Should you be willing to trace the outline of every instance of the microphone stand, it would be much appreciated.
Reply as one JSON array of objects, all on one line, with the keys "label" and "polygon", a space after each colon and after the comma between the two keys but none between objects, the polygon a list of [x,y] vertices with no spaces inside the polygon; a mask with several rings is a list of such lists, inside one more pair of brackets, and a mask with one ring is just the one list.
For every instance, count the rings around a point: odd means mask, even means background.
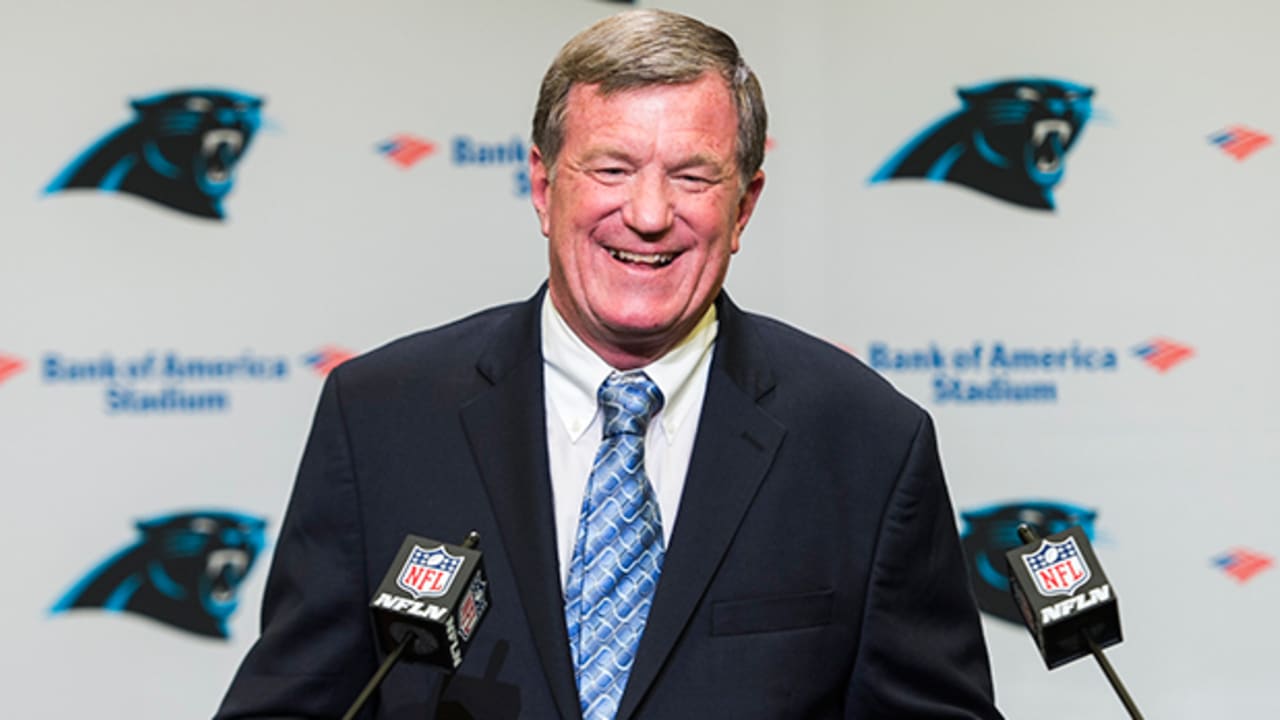
[{"label": "microphone stand", "polygon": [[359,713],[378,688],[388,673],[415,639],[412,633],[406,632],[397,646],[388,656],[370,679],[364,688],[343,717],[342,720],[354,720]]},{"label": "microphone stand", "polygon": [[1082,631],[1081,634],[1085,639],[1092,654],[1127,711],[1133,720],[1143,720],[1143,717],[1124,685],[1104,654],[1087,632]]},{"label": "microphone stand", "polygon": [[[1082,629],[1080,633],[1091,653],[1125,708],[1132,720],[1144,720],[1143,716],[1104,653],[1086,630]],[[1039,541],[1040,537],[1036,533],[1027,523],[1021,523],[1017,529],[1018,535],[1024,544],[1029,544]]]}]

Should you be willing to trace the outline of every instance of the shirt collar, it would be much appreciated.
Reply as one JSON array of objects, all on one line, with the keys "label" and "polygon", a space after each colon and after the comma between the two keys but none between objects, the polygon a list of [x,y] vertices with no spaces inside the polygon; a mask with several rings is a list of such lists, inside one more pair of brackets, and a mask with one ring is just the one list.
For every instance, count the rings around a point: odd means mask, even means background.
[{"label": "shirt collar", "polygon": [[[592,424],[597,412],[597,390],[614,369],[606,363],[571,330],[550,299],[549,294],[544,296],[541,316],[543,357],[546,367],[546,393],[572,441],[576,443]],[[701,398],[689,392],[692,378],[708,357],[717,336],[718,324],[714,303],[687,337],[661,358],[641,369],[657,384],[665,399],[664,407],[655,417],[669,442],[681,425]]]}]

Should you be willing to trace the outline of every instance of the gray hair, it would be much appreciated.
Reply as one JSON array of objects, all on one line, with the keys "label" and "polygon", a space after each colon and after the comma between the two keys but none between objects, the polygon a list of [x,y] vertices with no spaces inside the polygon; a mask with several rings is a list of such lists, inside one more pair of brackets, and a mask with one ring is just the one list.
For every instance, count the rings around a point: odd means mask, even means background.
[{"label": "gray hair", "polygon": [[736,158],[743,191],[763,162],[767,125],[767,114],[760,84],[742,58],[730,35],[687,16],[660,10],[646,9],[624,12],[599,21],[574,37],[561,49],[543,78],[533,121],[532,138],[549,170],[553,170],[562,144],[569,92],[574,84],[597,84],[604,95],[657,84],[682,84],[695,81],[706,72],[715,72],[727,82],[737,110]]}]

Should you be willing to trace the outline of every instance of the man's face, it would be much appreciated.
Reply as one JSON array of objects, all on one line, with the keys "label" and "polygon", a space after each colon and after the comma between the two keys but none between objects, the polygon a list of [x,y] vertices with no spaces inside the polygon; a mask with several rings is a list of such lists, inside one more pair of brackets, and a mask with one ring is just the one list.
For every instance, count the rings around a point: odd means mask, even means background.
[{"label": "man's face", "polygon": [[574,85],[569,93],[562,144],[552,178],[538,148],[531,153],[532,196],[543,234],[549,238],[551,300],[574,332],[608,363],[619,369],[637,368],[661,356],[691,331],[717,295],[765,179],[760,172],[742,189],[736,159],[737,116],[729,88],[722,78],[709,73],[688,84],[650,86],[602,96],[594,85]]}]

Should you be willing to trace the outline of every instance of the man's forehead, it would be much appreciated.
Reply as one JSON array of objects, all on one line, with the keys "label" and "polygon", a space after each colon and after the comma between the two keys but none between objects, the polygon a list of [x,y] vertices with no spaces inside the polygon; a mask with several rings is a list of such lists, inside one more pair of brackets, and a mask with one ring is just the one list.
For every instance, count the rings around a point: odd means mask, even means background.
[{"label": "man's forehead", "polygon": [[[589,126],[595,132],[605,132],[610,121],[647,123],[656,118],[670,125],[725,133],[727,137],[736,137],[738,117],[727,83],[713,74],[707,81],[707,74],[687,83],[657,83],[608,92],[599,84],[575,84],[570,89],[565,108],[564,124],[567,135],[571,127]],[[684,95],[673,99],[673,94]]]}]

